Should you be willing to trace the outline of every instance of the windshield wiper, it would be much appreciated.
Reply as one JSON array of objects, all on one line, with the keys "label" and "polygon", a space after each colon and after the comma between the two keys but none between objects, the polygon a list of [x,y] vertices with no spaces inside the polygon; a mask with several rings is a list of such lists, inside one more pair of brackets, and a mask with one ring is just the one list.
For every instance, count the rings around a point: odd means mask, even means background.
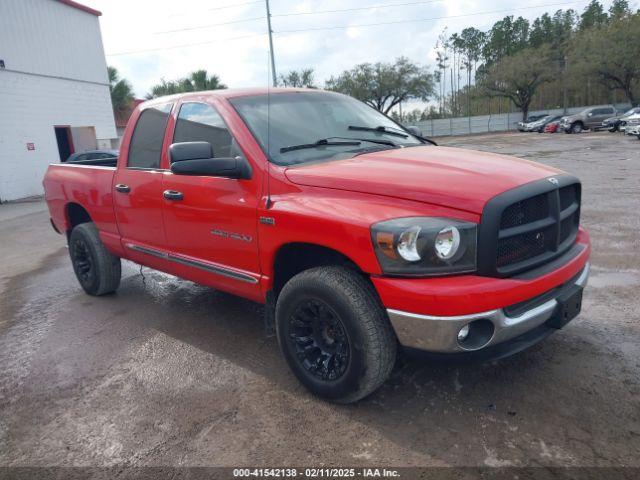
[{"label": "windshield wiper", "polygon": [[289,146],[280,148],[280,153],[304,149],[308,149],[315,148],[323,146],[356,146],[361,145],[362,141],[330,141],[327,139],[320,139],[314,143]]},{"label": "windshield wiper", "polygon": [[348,137],[332,136],[327,139],[333,139],[352,140],[356,141],[367,142],[397,147],[400,145],[390,140],[379,139],[359,138]]},{"label": "windshield wiper", "polygon": [[404,138],[408,138],[409,134],[402,133],[398,131],[390,130],[384,126],[373,127],[359,126],[354,126],[352,125],[347,127],[349,130],[362,131],[366,131],[384,133],[391,135],[398,136]]}]

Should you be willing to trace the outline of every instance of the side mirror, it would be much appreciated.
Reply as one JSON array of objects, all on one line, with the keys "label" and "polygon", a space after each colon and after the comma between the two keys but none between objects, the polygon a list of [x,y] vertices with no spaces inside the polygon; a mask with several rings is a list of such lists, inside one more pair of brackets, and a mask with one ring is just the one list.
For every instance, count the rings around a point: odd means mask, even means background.
[{"label": "side mirror", "polygon": [[590,117],[594,115],[593,112],[589,112],[588,115]]},{"label": "side mirror", "polygon": [[422,133],[420,129],[416,126],[410,126],[406,127],[406,130],[412,134],[418,136],[418,137],[422,137]]},{"label": "side mirror", "polygon": [[213,157],[213,150],[210,142],[182,142],[172,144],[169,148],[169,155],[172,173],[180,175],[209,176],[242,179],[250,179],[252,175],[251,168],[247,160],[240,156],[228,158],[217,158]]},{"label": "side mirror", "polygon": [[230,178],[237,179],[250,179],[252,174],[250,164],[242,157],[238,156],[233,158],[213,158],[184,160],[178,161],[171,164],[171,172],[178,175],[209,176]]},{"label": "side mirror", "polygon": [[187,142],[173,143],[169,148],[169,155],[170,163],[178,162],[187,160],[204,159],[213,158],[214,156],[212,147],[209,142],[201,141],[195,142]]}]

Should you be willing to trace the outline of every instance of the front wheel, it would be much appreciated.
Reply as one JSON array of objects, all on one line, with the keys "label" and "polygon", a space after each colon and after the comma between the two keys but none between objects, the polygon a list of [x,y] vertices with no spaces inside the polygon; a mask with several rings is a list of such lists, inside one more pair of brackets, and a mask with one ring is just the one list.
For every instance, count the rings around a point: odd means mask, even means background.
[{"label": "front wheel", "polygon": [[349,269],[336,266],[326,266],[307,270],[293,277],[284,287],[278,298],[276,309],[276,328],[278,341],[285,359],[299,381],[313,393],[328,400],[340,403],[351,403],[359,400],[370,394],[386,381],[392,370],[396,359],[397,340],[384,310],[371,284],[359,274]]},{"label": "front wheel", "polygon": [[583,125],[579,122],[575,122],[577,123],[572,124],[571,129],[571,133],[578,134],[582,132],[583,130]]},{"label": "front wheel", "polygon": [[121,263],[120,258],[111,255],[106,249],[100,238],[96,226],[92,223],[84,223],[74,227],[69,238],[69,251],[74,272],[80,284],[87,294],[97,296],[103,295],[114,292],[118,288],[121,277]]}]

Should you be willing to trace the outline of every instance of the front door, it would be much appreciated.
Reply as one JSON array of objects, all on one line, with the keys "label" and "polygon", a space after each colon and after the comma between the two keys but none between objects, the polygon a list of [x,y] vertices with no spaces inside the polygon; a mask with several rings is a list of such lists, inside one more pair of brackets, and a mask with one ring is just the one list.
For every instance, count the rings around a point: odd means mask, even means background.
[{"label": "front door", "polygon": [[[257,228],[257,207],[260,196],[260,181],[256,174],[249,181],[216,177],[175,175],[168,171],[163,174],[163,191],[175,193],[163,199],[163,212],[166,240],[170,250],[170,261],[172,272],[179,276],[220,289],[250,297],[259,295],[259,270]],[[171,143],[198,141],[207,141],[212,145],[214,157],[229,157],[243,155],[214,105],[202,102],[183,102],[180,107]]]},{"label": "front door", "polygon": [[162,270],[166,270],[166,244],[162,222],[162,208],[163,204],[161,163],[165,133],[172,104],[161,104],[146,108],[139,115],[129,144],[122,144],[120,159],[113,186],[113,194],[116,217],[121,239],[128,258],[143,264]]}]

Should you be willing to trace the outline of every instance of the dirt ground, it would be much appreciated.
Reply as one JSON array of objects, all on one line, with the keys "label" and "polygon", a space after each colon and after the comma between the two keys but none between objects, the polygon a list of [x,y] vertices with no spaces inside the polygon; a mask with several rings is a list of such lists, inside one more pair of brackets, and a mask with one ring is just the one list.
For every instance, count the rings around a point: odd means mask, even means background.
[{"label": "dirt ground", "polygon": [[640,466],[640,141],[607,133],[539,135],[513,133],[441,139],[442,144],[510,154],[556,166],[581,177],[583,184],[583,223],[590,231],[593,243],[592,274],[580,317],[533,349],[495,363],[458,365],[404,361],[380,390],[357,405],[337,406],[315,399],[300,386],[281,359],[275,339],[264,337],[260,305],[159,273],[126,262],[118,294],[97,299],[83,294],[74,277],[62,238],[52,231],[42,202],[0,205],[0,466],[285,466],[289,465],[336,466]]}]

